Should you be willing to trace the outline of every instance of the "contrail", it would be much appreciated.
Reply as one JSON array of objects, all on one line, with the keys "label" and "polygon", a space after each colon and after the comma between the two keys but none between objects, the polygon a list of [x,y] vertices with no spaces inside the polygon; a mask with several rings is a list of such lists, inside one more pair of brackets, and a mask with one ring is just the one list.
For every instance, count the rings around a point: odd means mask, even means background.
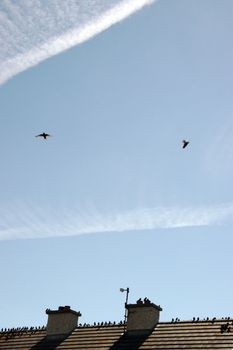
[{"label": "contrail", "polygon": [[68,0],[51,0],[47,2],[42,0],[19,0],[16,2],[13,0],[4,0],[0,5],[0,85],[13,76],[31,67],[52,56],[62,52],[78,44],[82,43],[115,24],[123,20],[146,5],[149,5],[158,0]]},{"label": "contrail", "polygon": [[201,226],[218,225],[233,221],[233,203],[228,203],[217,206],[189,207],[185,208],[179,207],[162,208],[164,207],[136,209],[121,213],[106,215],[100,213],[96,211],[88,214],[84,214],[75,211],[71,212],[66,212],[61,210],[61,213],[53,213],[47,214],[47,211],[39,208],[32,210],[27,207],[15,207],[1,212],[0,219],[1,224],[0,229],[0,240],[25,239],[45,238],[50,237],[73,236],[93,233],[116,232],[123,232],[143,230],[152,230]]}]

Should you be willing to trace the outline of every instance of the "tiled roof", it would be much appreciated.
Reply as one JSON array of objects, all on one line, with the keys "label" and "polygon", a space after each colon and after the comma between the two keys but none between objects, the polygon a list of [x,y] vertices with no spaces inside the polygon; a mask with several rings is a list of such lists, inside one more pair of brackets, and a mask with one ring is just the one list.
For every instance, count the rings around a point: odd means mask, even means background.
[{"label": "tiled roof", "polygon": [[60,339],[56,337],[46,338],[46,329],[19,329],[0,332],[0,350],[50,350],[54,349],[67,350],[132,350],[136,349],[147,350],[189,350],[209,350],[213,349],[220,350],[233,350],[233,319],[229,320],[197,321],[165,322],[160,322],[149,335],[142,335],[134,336],[124,333],[124,325],[118,325],[78,327],[65,339]]}]

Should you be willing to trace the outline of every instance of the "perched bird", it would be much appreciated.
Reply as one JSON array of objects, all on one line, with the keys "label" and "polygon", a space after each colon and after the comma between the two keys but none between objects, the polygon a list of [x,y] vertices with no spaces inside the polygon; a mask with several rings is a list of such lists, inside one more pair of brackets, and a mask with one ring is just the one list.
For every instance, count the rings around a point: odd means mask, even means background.
[{"label": "perched bird", "polygon": [[186,148],[189,143],[189,141],[184,140],[182,141],[183,143],[183,148],[182,146],[183,149]]},{"label": "perched bird", "polygon": [[51,136],[51,135],[47,133],[43,132],[43,133],[37,135],[34,137],[43,137],[44,139],[48,139],[46,138]]},{"label": "perched bird", "polygon": [[216,319],[216,318],[215,316],[212,320],[212,323],[214,323]]}]

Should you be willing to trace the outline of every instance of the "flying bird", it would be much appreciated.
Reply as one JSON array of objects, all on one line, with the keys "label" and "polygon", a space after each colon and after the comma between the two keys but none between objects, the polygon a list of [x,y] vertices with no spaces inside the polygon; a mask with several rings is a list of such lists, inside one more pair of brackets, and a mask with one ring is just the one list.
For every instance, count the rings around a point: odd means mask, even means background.
[{"label": "flying bird", "polygon": [[184,140],[182,141],[183,143],[183,148],[182,146],[183,149],[186,148],[189,143],[189,141]]},{"label": "flying bird", "polygon": [[48,139],[46,138],[51,136],[51,135],[47,133],[43,132],[43,133],[37,135],[34,137],[43,137],[44,139]]}]

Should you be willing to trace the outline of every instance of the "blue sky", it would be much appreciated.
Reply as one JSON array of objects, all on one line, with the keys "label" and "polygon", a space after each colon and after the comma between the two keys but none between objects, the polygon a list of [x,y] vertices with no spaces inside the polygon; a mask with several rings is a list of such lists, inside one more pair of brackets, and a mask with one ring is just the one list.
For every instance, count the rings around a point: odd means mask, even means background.
[{"label": "blue sky", "polygon": [[[230,0],[182,0],[160,0],[148,6],[89,40],[26,70],[33,63],[21,55],[21,73],[0,86],[1,117],[0,228],[0,257],[3,283],[0,307],[0,327],[46,324],[44,309],[66,304],[82,312],[82,322],[122,319],[124,296],[119,293],[119,287],[130,287],[130,301],[146,296],[163,307],[162,319],[222,316],[231,314],[232,283],[229,278],[232,270],[231,258],[233,205],[231,188],[233,124],[232,119],[232,54],[231,40],[233,29],[232,13],[233,5]],[[3,67],[8,67],[9,77],[17,73],[8,62],[14,55],[26,53],[36,45],[37,50],[42,50],[35,36],[23,49],[20,45],[22,39],[18,34],[12,47],[3,47],[0,55]],[[96,14],[89,7],[81,9],[85,14],[79,28],[101,16],[108,9],[103,1]],[[46,130],[53,136],[45,142],[33,136]],[[20,21],[8,13],[20,35]],[[191,142],[188,148],[182,151],[181,142],[185,137]],[[67,23],[73,28],[76,17],[70,19],[68,10]],[[46,42],[48,33],[44,30],[40,37]],[[58,38],[64,34],[61,26],[57,34]],[[47,10],[53,19],[53,8]],[[35,28],[41,28],[41,23],[35,23]],[[11,38],[12,31],[3,34]],[[0,7],[1,12],[12,10]],[[119,1],[120,6],[127,1]]]}]

